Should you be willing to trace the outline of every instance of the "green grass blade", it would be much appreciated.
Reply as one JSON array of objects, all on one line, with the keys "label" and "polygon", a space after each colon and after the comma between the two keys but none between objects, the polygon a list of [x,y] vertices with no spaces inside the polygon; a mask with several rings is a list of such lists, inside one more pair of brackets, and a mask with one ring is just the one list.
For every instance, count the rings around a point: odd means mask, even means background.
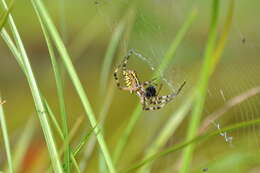
[{"label": "green grass blade", "polygon": [[[187,98],[182,105],[177,111],[173,112],[169,119],[165,125],[162,129],[158,134],[154,141],[150,146],[145,153],[144,159],[148,158],[152,155],[158,152],[162,147],[166,145],[166,144],[170,138],[174,133],[186,116],[190,109],[193,103],[194,99],[194,95],[193,93],[189,93]],[[148,164],[138,171],[140,172],[149,172],[152,162]]]},{"label": "green grass blade", "polygon": [[107,84],[110,74],[111,67],[113,59],[115,55],[116,48],[117,48],[121,37],[123,33],[124,28],[124,24],[122,21],[116,28],[113,34],[112,35],[110,42],[106,51],[105,58],[104,56],[104,61],[102,67],[100,77],[100,96],[103,96],[105,93],[106,87],[107,89]]},{"label": "green grass blade", "polygon": [[60,68],[55,56],[54,50],[50,39],[48,35],[47,31],[43,24],[41,20],[41,18],[39,18],[39,21],[41,25],[43,32],[47,45],[50,56],[51,61],[53,68],[55,78],[57,89],[59,104],[62,122],[62,130],[64,138],[65,148],[64,161],[65,163],[64,164],[66,172],[70,173],[71,172],[70,163],[70,148],[68,136],[68,129],[67,116],[65,104],[64,91],[63,83],[60,71]]},{"label": "green grass blade", "polygon": [[[228,12],[225,25],[224,27],[224,31],[221,36],[220,41],[215,49],[217,34],[217,22],[219,6],[219,1],[215,0],[213,3],[212,20],[207,46],[205,50],[204,60],[204,64],[202,69],[201,76],[199,82],[197,86],[197,93],[194,108],[192,112],[191,118],[187,135],[187,140],[191,139],[197,134],[198,128],[203,110],[205,100],[206,96],[207,88],[210,76],[214,70],[220,58],[223,51],[226,40],[227,40],[228,32],[230,29],[233,13],[234,3],[235,2],[231,1]],[[183,163],[181,171],[183,173],[189,172],[190,164],[195,146],[190,144],[185,150],[183,154]]]},{"label": "green grass blade", "polygon": [[243,128],[260,124],[260,119],[256,119],[254,120],[246,121],[239,123],[231,125],[225,128],[222,128],[221,131],[217,130],[214,131],[209,133],[203,134],[205,135],[196,136],[193,138],[185,142],[178,144],[175,145],[164,150],[164,151],[154,154],[148,158],[136,164],[133,164],[130,168],[120,171],[120,173],[125,173],[132,172],[141,167],[153,161],[169,154],[172,153],[179,151],[182,149],[185,149],[183,148],[188,147],[193,144],[196,143],[210,139],[212,137],[220,135],[220,132],[229,132]]},{"label": "green grass blade", "polygon": [[[59,150],[59,155],[61,155],[63,154],[66,147],[66,145],[64,135],[58,122],[56,118],[54,117],[56,117],[53,112],[48,103],[46,100],[47,99],[44,99],[45,103],[45,105],[47,113],[50,117],[53,123],[55,128],[57,131],[59,136],[62,140],[63,141],[63,145]],[[80,117],[75,124],[71,130],[69,135],[68,142],[70,142],[79,127],[79,126],[83,119],[84,118]],[[72,162],[77,172],[80,173],[80,170],[78,165],[72,152],[70,152],[70,159]],[[51,172],[51,168],[49,168],[47,172]]]},{"label": "green grass blade", "polygon": [[[205,51],[204,60],[204,65],[203,65],[201,74],[198,86],[197,85],[198,91],[195,100],[195,104],[192,113],[190,122],[188,126],[187,139],[188,140],[192,139],[196,134],[200,119],[203,109],[204,101],[205,103],[206,91],[207,87],[209,78],[209,71],[211,55],[212,55],[215,47],[215,43],[217,36],[217,21],[219,13],[219,0],[214,0],[213,2],[213,6],[211,23],[209,35],[208,40]],[[190,145],[184,150],[183,155],[183,161],[181,171],[182,173],[186,173],[189,172],[190,164],[190,163],[192,159],[192,154],[194,149],[194,145]]]},{"label": "green grass blade", "polygon": [[1,31],[5,24],[8,18],[9,13],[10,13],[13,8],[14,2],[14,0],[12,0],[10,3],[9,8],[1,14],[0,19],[0,31]]},{"label": "green grass blade", "polygon": [[84,137],[83,137],[79,143],[75,148],[73,151],[73,155],[75,156],[79,153],[82,148],[86,143],[88,140],[90,136],[94,131],[94,129],[97,127],[92,128]]},{"label": "green grass blade", "polygon": [[[74,68],[69,55],[57,31],[57,30],[43,4],[40,0],[31,0],[31,1],[34,6],[36,11],[38,11],[38,12],[52,39],[61,57],[67,71],[78,94],[83,105],[83,107],[89,120],[93,129],[97,124],[94,113],[92,109],[86,94]],[[104,139],[101,133],[98,133],[98,128],[94,128],[96,129],[94,130],[97,135],[98,142],[103,154],[110,172],[115,172],[115,169],[113,164],[109,153]]]},{"label": "green grass blade", "polygon": [[216,47],[214,51],[212,60],[211,65],[211,69],[210,76],[214,71],[214,70],[220,59],[227,41],[229,32],[230,32],[233,19],[234,8],[235,4],[234,5],[234,0],[230,0],[230,3],[227,16],[226,19],[222,33]]},{"label": "green grass blade", "polygon": [[10,173],[13,173],[13,164],[11,152],[10,148],[11,148],[10,146],[8,133],[5,117],[3,107],[3,105],[1,104],[5,103],[1,100],[1,96],[0,99],[0,123],[3,136],[4,141],[5,149],[7,156],[7,158],[9,170]]},{"label": "green grass blade", "polygon": [[49,116],[56,130],[61,138],[62,139],[64,139],[64,136],[61,128],[60,127],[60,126],[51,108],[46,99],[44,99],[44,102],[47,113]]},{"label": "green grass blade", "polygon": [[[101,109],[103,109],[100,111],[99,120],[100,126],[103,126],[104,123],[108,113],[109,109],[111,105],[115,90],[114,84],[111,82],[109,86],[108,91],[105,98],[104,105]],[[80,166],[81,164],[84,171],[85,170],[87,166],[89,160],[95,148],[96,140],[96,138],[93,134],[90,138],[85,150],[84,155],[80,162]]]},{"label": "green grass blade", "polygon": [[[103,96],[107,94],[106,93],[108,85],[108,81],[110,74],[111,67],[114,56],[115,58],[115,53],[121,38],[123,34],[124,27],[124,23],[122,20],[115,29],[114,33],[112,34],[110,42],[106,51],[103,63],[101,70],[100,77],[100,85],[99,92],[100,98],[105,97]],[[100,172],[104,172],[105,173],[107,169],[102,153],[100,153],[99,156],[99,162]],[[108,99],[106,99],[103,101],[101,98],[101,105],[105,105],[101,108],[102,111],[103,107],[106,107],[106,103],[104,102]],[[105,135],[104,132],[103,130],[103,135]],[[103,127],[102,125],[101,128]],[[101,152],[103,151],[98,151]]]},{"label": "green grass blade", "polygon": [[[164,72],[169,64],[170,64],[180,43],[183,39],[188,30],[195,18],[197,13],[196,14],[196,10],[193,10],[189,16],[184,23],[184,24],[180,30],[177,34],[176,39],[175,38],[168,50],[163,58],[162,62],[158,69],[156,71],[153,76],[157,78],[159,74]],[[142,112],[142,106],[139,104],[135,109],[133,113],[130,117],[130,119],[127,126],[124,130],[122,134],[122,136],[119,140],[116,146],[113,157],[114,163],[117,163],[127,143],[129,137],[134,128],[135,125],[139,119]]]},{"label": "green grass blade", "polygon": [[[151,153],[147,155],[150,155],[155,152],[160,148],[165,145],[168,140],[178,126],[184,118],[192,103],[194,98],[194,94],[189,94],[191,95],[179,110],[170,117],[172,117],[165,126],[160,134],[153,144],[151,146],[147,153]],[[213,73],[215,66],[218,62],[224,49],[225,44],[227,40],[228,33],[229,33],[232,21],[232,17],[234,5],[231,5],[230,8],[231,8],[228,12],[228,14],[226,22],[224,25],[224,29],[216,48],[213,53],[214,57],[212,59],[212,67],[210,67],[211,71],[211,73]]]},{"label": "green grass blade", "polygon": [[[43,131],[46,141],[47,145],[50,155],[53,167],[55,172],[59,173],[63,172],[62,168],[58,154],[53,136],[47,117],[43,102],[41,98],[40,92],[35,78],[26,52],[19,34],[14,21],[11,15],[8,16],[9,20],[10,26],[14,36],[19,52],[21,56],[17,57],[17,59],[22,59],[22,64],[24,67],[25,72],[29,85],[31,89],[31,93],[32,93],[35,104],[36,109],[38,114]],[[4,5],[5,9],[7,9],[7,6],[4,0],[1,0],[2,4]]]},{"label": "green grass blade", "polygon": [[191,25],[195,19],[195,18],[197,15],[197,9],[193,9],[181,28],[178,32],[175,39],[174,40],[171,44],[164,57],[162,62],[161,62],[154,75],[154,77],[156,77],[160,75],[160,72],[162,72],[166,70],[169,65],[172,61],[172,58],[175,56],[177,49],[181,42],[184,38],[187,32],[191,26]]},{"label": "green grass blade", "polygon": [[16,47],[14,43],[9,35],[5,29],[3,28],[1,31],[1,36],[6,43],[8,47],[14,56],[18,64],[26,76],[27,74],[27,73],[24,67],[23,60],[22,62],[21,56],[19,51]]}]

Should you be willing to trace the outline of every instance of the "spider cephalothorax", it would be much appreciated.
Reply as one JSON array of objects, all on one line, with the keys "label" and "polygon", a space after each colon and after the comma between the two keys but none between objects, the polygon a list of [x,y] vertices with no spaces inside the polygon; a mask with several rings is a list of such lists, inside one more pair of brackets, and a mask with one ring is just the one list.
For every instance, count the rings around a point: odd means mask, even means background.
[{"label": "spider cephalothorax", "polygon": [[[127,69],[126,66],[130,57],[134,52],[135,54],[134,50],[130,50],[126,56],[125,57],[122,63],[115,69],[114,74],[114,78],[119,89],[128,91],[131,93],[135,93],[140,99],[140,101],[143,106],[143,110],[155,110],[160,109],[163,107],[175,97],[177,96],[184,86],[185,82],[181,85],[177,92],[168,95],[162,96],[158,96],[160,91],[162,87],[162,84],[159,85],[159,88],[157,83],[155,83],[155,80],[140,82],[137,76],[137,73],[133,70]],[[119,81],[118,72],[121,67],[122,69],[122,76],[125,86],[122,86]]]}]

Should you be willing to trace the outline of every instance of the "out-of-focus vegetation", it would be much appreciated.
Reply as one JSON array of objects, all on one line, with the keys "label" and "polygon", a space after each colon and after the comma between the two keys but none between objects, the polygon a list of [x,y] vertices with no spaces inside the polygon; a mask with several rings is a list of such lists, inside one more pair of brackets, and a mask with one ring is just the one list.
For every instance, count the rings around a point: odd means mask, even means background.
[{"label": "out-of-focus vegetation", "polygon": [[[0,49],[0,118],[1,122],[0,159],[0,171],[7,172],[12,167],[13,172],[114,172],[137,172],[242,172],[259,172],[259,152],[260,142],[259,138],[260,68],[259,52],[260,40],[258,19],[260,14],[259,8],[260,2],[256,0],[247,1],[237,0],[186,1],[176,0],[167,1],[127,0],[82,0],[68,1],[16,0],[10,10],[21,38],[21,43],[18,35],[13,34],[15,26],[4,19],[6,9],[1,0],[0,20],[4,23],[1,33]],[[135,96],[117,89],[113,77],[113,71],[132,47],[142,56],[133,55],[129,62],[129,68],[136,70],[141,81],[151,80],[155,73],[164,85],[160,95],[165,95],[175,91],[185,81],[187,82],[181,93],[161,110],[145,112],[141,110],[139,99]],[[26,64],[27,56],[32,65]],[[36,81],[38,87],[33,86]],[[31,67],[34,76],[30,73]],[[1,100],[5,100],[3,106]]]}]

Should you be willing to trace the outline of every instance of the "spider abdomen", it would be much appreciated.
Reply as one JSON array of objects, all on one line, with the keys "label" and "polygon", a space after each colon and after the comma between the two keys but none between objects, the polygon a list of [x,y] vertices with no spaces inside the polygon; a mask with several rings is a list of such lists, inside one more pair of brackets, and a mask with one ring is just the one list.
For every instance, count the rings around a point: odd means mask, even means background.
[{"label": "spider abdomen", "polygon": [[128,71],[123,71],[123,77],[126,87],[130,88],[134,88],[138,86],[139,86],[139,82],[136,74],[133,70],[126,70]]}]

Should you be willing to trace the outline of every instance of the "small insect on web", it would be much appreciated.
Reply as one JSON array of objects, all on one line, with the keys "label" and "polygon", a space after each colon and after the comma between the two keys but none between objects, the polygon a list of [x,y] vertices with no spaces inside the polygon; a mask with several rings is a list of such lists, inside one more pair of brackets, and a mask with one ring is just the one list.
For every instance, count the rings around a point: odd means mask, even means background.
[{"label": "small insect on web", "polygon": [[[156,78],[149,81],[141,82],[139,80],[136,72],[133,70],[127,68],[127,64],[129,60],[130,57],[135,53],[133,49],[131,49],[124,58],[123,60],[114,71],[114,78],[116,82],[117,87],[122,90],[128,91],[135,94],[140,98],[140,102],[143,106],[143,110],[149,111],[150,110],[157,110],[162,108],[168,103],[174,99],[180,92],[186,83],[185,80],[183,83],[179,88],[176,93],[168,94],[170,95],[159,96],[160,90],[161,92],[162,85],[155,82]],[[122,86],[119,80],[118,74],[120,69],[122,70],[122,76],[125,86]]]}]

